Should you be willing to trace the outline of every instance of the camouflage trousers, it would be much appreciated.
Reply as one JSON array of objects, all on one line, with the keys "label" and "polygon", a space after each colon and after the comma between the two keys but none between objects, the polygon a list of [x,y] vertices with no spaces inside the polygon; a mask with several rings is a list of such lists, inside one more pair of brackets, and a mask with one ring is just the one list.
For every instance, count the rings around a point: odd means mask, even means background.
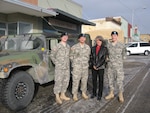
[{"label": "camouflage trousers", "polygon": [[114,90],[114,81],[118,82],[117,83],[117,85],[119,89],[119,91],[123,91],[124,90],[123,85],[124,76],[123,67],[121,66],[115,66],[111,67],[108,67],[108,78],[109,86],[110,90]]},{"label": "camouflage trousers", "polygon": [[55,75],[54,82],[55,80],[54,89],[54,94],[65,93],[68,87],[70,78],[70,70],[68,69],[55,69]]},{"label": "camouflage trousers", "polygon": [[85,93],[86,93],[87,89],[87,85],[88,75],[88,68],[85,69],[77,67],[74,67],[73,70],[72,75],[73,73],[73,77],[72,90],[72,94],[77,94],[78,92],[79,84],[81,79],[81,91]]}]

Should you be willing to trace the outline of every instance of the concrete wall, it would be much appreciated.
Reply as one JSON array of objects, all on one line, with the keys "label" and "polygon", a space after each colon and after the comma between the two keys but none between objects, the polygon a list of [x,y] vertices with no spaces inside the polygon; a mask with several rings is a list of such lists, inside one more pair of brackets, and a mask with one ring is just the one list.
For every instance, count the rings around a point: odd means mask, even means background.
[{"label": "concrete wall", "polygon": [[76,3],[71,0],[38,0],[38,6],[48,9],[55,8],[59,9],[71,14],[80,18],[82,17],[82,6]]}]

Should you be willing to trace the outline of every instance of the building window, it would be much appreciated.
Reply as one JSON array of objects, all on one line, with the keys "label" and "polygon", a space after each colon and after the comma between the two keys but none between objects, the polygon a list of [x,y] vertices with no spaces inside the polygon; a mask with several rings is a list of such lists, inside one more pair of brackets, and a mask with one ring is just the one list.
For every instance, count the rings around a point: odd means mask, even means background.
[{"label": "building window", "polygon": [[8,35],[13,35],[17,34],[17,23],[8,23]]},{"label": "building window", "polygon": [[19,22],[19,34],[32,33],[32,24],[27,23]]},{"label": "building window", "polygon": [[6,35],[6,23],[4,23],[0,22],[0,36],[5,35]]},{"label": "building window", "polygon": [[6,33],[6,31],[5,30],[1,30],[0,28],[0,36],[7,34]]},{"label": "building window", "polygon": [[8,23],[8,35],[20,34],[31,33],[32,33],[32,27],[33,29],[32,24],[23,22],[17,22],[15,23]]}]

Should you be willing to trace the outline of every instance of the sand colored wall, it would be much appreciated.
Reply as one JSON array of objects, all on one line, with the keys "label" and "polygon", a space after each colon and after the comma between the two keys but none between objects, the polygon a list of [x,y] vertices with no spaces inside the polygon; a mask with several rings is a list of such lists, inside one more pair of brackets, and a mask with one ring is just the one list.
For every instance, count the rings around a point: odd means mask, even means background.
[{"label": "sand colored wall", "polygon": [[[108,30],[97,30],[86,32],[86,33],[90,34],[93,44],[94,44],[94,39],[95,41],[96,36],[100,35],[101,36],[106,40],[110,40],[111,38],[111,32],[114,30],[115,30],[115,29],[106,29]],[[117,36],[119,36],[118,40],[123,43],[124,43],[124,36],[123,38],[124,35],[122,30],[117,30],[117,28],[116,31],[117,31],[119,35]]]},{"label": "sand colored wall", "polygon": [[91,22],[96,23],[96,26],[94,26],[82,25],[82,31],[83,33],[87,33],[90,34],[91,37],[94,44],[94,38],[95,40],[96,36],[101,35],[104,39],[109,40],[111,39],[111,32],[113,31],[117,31],[119,35],[119,41],[123,43],[125,43],[124,37],[124,33],[122,29],[121,31],[121,27],[120,25],[115,23],[112,21],[106,21],[104,17],[103,19],[91,20]]},{"label": "sand colored wall", "polygon": [[111,21],[106,21],[105,18],[104,19],[92,20],[90,21],[96,24],[96,26],[82,25],[82,32],[87,32],[97,30],[102,30],[107,29],[105,30],[109,29],[113,29],[111,28],[115,29],[119,29],[120,30],[121,29],[120,25],[117,24]]},{"label": "sand colored wall", "polygon": [[140,36],[141,40],[146,42],[150,42],[150,34],[141,34]]}]

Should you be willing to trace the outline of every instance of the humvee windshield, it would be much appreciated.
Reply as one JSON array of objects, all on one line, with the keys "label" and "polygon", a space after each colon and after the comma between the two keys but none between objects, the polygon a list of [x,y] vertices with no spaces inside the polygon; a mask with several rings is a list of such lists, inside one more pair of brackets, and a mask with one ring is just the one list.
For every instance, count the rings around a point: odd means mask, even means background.
[{"label": "humvee windshield", "polygon": [[34,36],[23,36],[9,37],[3,36],[5,37],[1,37],[0,40],[0,47],[1,51],[7,51],[5,50],[12,51],[22,51],[26,50],[41,49],[43,46],[44,48],[44,40],[43,42],[42,38]]}]

